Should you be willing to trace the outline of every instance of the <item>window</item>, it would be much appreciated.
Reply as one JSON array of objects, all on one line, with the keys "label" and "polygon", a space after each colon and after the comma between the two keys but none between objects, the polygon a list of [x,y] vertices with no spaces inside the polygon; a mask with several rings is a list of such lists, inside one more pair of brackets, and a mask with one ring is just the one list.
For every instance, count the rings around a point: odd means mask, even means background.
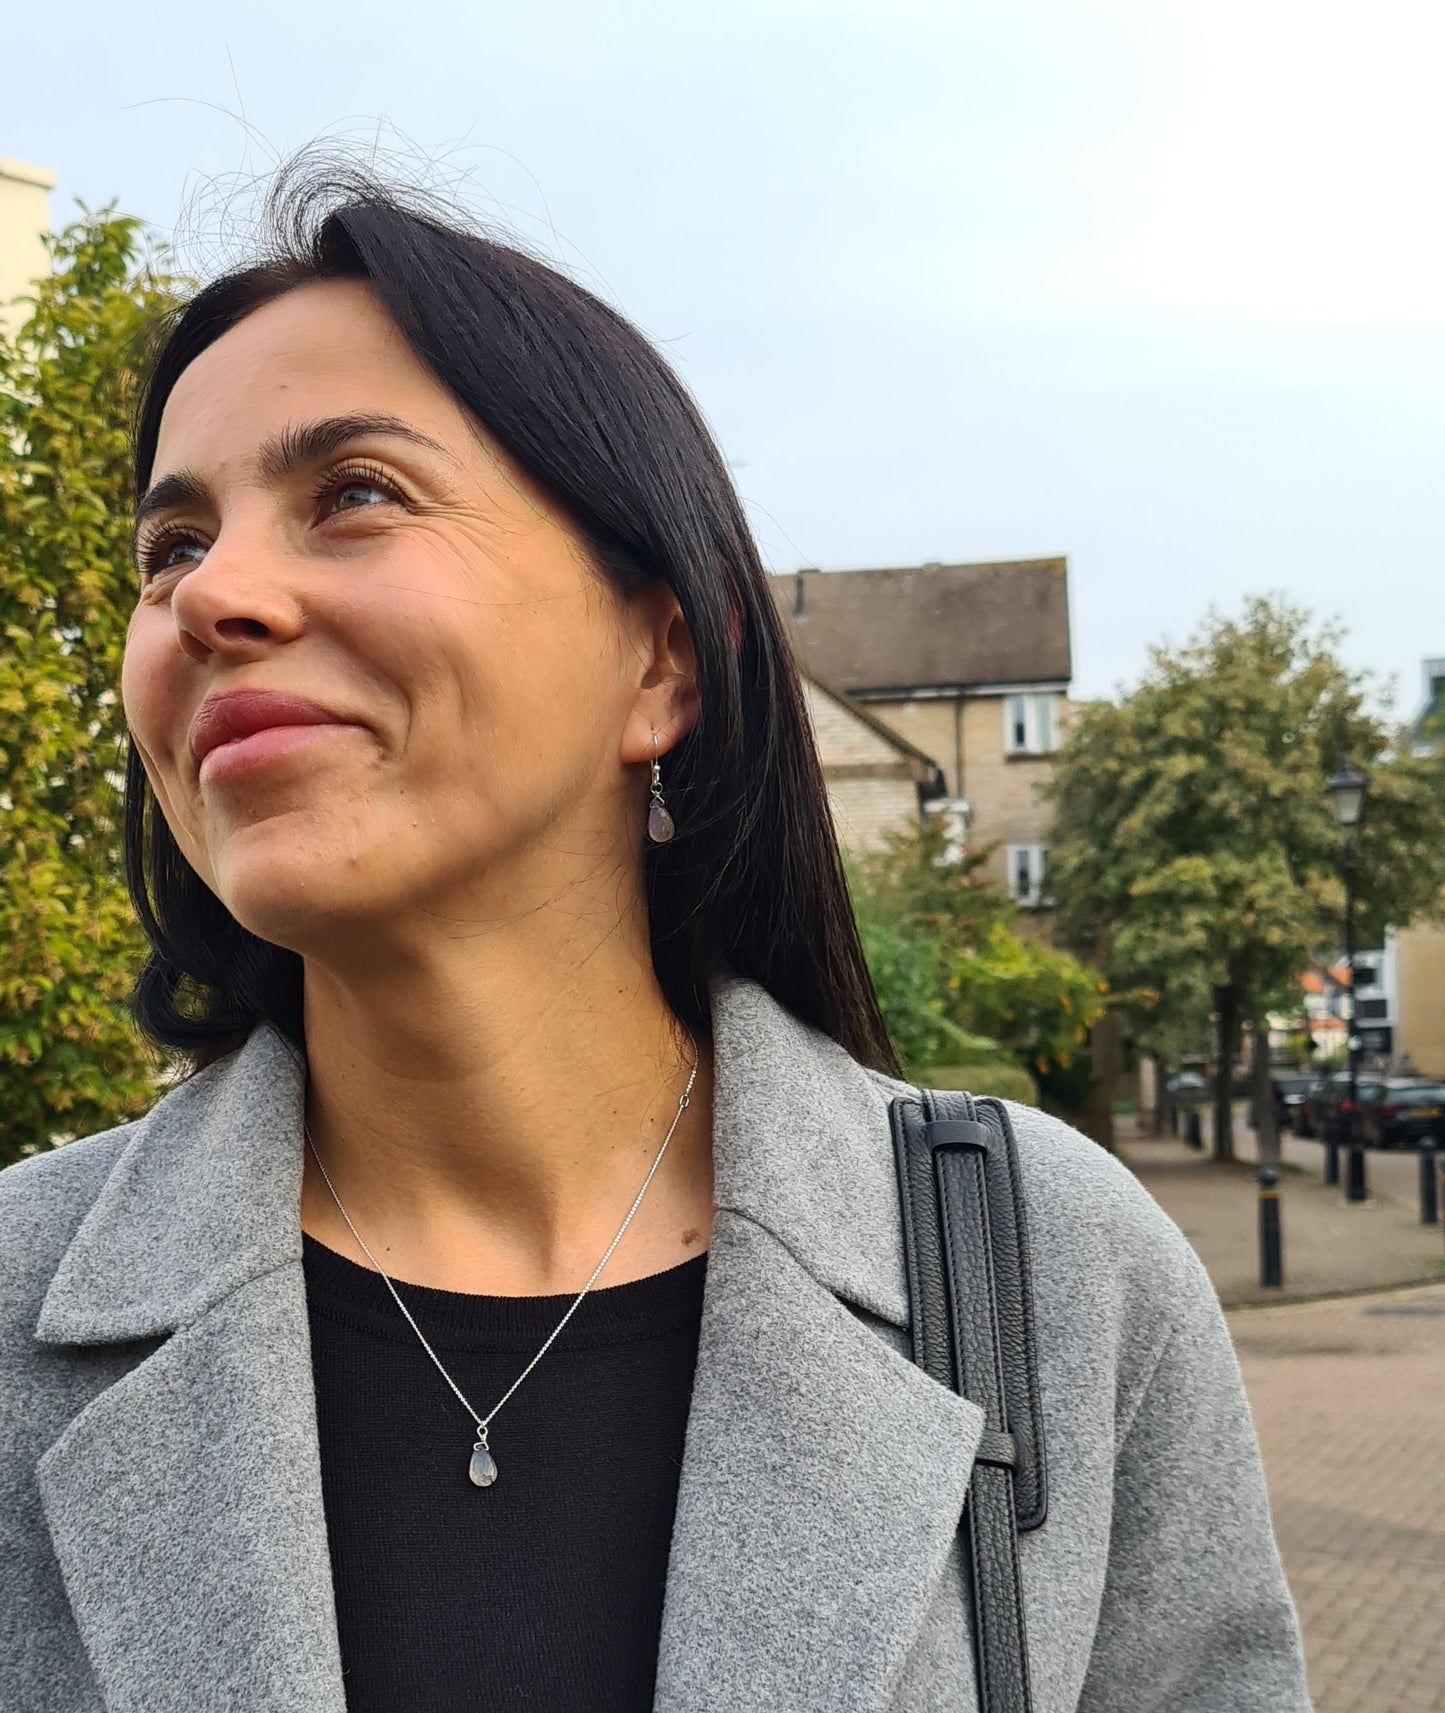
[{"label": "window", "polygon": [[1052,752],[1056,747],[1055,694],[1031,692],[1010,695],[1004,698],[1005,726],[1005,753],[1010,754],[1043,754]]},{"label": "window", "polygon": [[964,861],[967,847],[967,832],[972,810],[970,800],[960,797],[939,797],[924,804],[925,817],[937,817],[944,826],[944,847],[937,860],[940,866],[956,865]]},{"label": "window", "polygon": [[1043,894],[1045,847],[1042,843],[1011,844],[1006,847],[1008,893],[1013,900],[1023,907],[1038,907],[1048,903]]}]

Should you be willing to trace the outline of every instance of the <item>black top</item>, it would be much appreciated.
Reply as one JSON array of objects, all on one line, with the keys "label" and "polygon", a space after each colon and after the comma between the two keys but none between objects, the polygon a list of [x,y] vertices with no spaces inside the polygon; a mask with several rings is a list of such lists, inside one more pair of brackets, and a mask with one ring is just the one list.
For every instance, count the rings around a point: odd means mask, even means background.
[{"label": "black top", "polygon": [[[304,1245],[324,1493],[348,1713],[506,1713],[645,1713],[652,1705],[665,1577],[696,1357],[707,1256],[703,1255],[649,1278],[591,1291],[546,1356],[497,1416],[488,1435],[499,1477],[489,1488],[474,1487],[467,1473],[476,1429],[405,1322],[380,1277],[307,1237]],[[488,1414],[553,1331],[572,1298],[476,1296],[398,1284],[401,1297],[459,1386],[482,1415]]]}]

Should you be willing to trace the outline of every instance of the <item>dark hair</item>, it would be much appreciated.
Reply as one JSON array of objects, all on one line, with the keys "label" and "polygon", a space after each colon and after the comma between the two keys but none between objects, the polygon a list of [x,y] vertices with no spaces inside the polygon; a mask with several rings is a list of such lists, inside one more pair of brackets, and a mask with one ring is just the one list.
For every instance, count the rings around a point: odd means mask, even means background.
[{"label": "dark hair", "polygon": [[[134,455],[137,495],[150,483],[162,413],[177,379],[197,356],[250,313],[298,286],[337,279],[365,279],[418,358],[572,519],[604,575],[625,591],[660,579],[675,592],[696,646],[700,720],[666,757],[666,792],[678,826],[673,842],[648,849],[646,883],[654,966],[667,1003],[690,1029],[708,1031],[707,978],[722,965],[750,978],[865,1064],[898,1070],[863,955],[797,670],[744,515],[721,456],[692,399],[653,346],[616,311],[550,266],[371,182],[309,178],[273,191],[271,242],[257,263],[228,272],[190,298],[163,331],[140,404]],[[148,1035],[204,1064],[232,1049],[263,1019],[302,1045],[301,959],[243,929],[185,861],[158,808],[134,746],[128,757],[124,838],[128,887],[151,948],[133,996],[137,1021]]]}]

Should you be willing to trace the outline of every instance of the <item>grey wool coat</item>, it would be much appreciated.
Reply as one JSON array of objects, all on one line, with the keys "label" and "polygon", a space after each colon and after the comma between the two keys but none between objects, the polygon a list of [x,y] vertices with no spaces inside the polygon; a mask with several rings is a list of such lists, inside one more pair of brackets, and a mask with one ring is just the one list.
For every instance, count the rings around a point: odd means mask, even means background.
[{"label": "grey wool coat", "polygon": [[[23,1161],[0,1174],[0,1708],[10,1713],[342,1713],[344,1702],[322,1497],[299,1223],[304,1071],[281,1037],[261,1027],[239,1052],[173,1090],[142,1120]],[[907,1357],[908,1300],[886,1103],[904,1087],[865,1069],[746,980],[724,976],[714,988],[716,1215],[664,1608],[655,1707],[666,1713],[967,1713],[977,1707],[956,1535],[982,1421],[978,1408],[927,1378]],[[1020,1543],[1037,1713],[1298,1713],[1308,1707],[1296,1622],[1271,1531],[1257,1448],[1226,1330],[1208,1280],[1182,1237],[1120,1165],[1063,1124],[1014,1108],[1032,1237],[1051,1494],[1048,1522]]]}]

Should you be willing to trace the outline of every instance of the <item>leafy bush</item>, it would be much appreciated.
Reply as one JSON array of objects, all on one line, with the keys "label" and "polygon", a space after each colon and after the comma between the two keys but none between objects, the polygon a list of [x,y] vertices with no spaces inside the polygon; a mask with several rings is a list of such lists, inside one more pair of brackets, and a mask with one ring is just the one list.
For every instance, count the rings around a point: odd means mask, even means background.
[{"label": "leafy bush", "polygon": [[944,828],[931,823],[891,836],[883,850],[850,860],[850,883],[865,950],[886,1020],[902,1061],[909,1067],[1014,1062],[1024,1071],[1028,1093],[1009,1098],[1037,1099],[1033,1080],[1080,1063],[1088,1073],[1087,1030],[1104,1009],[1100,978],[1070,955],[1018,932],[1016,908],[981,879],[986,851],[959,862],[947,860]]},{"label": "leafy bush", "polygon": [[0,709],[0,1163],[133,1115],[154,1099],[153,1064],[131,1024],[126,1001],[142,950],[120,875],[119,824],[123,724],[116,691],[125,632],[135,593],[131,568],[128,433],[139,337],[166,299],[166,285],[144,269],[138,223],[103,212],[86,216],[50,241],[55,273],[36,286],[32,310],[16,332],[0,341]]},{"label": "leafy bush", "polygon": [[1038,1090],[1030,1074],[1014,1061],[1006,1059],[994,1059],[989,1061],[932,1067],[917,1073],[919,1082],[935,1088],[949,1090],[966,1090],[978,1096],[997,1098],[1034,1106],[1039,1104]]},{"label": "leafy bush", "polygon": [[860,920],[860,932],[864,950],[894,1046],[905,1066],[925,1065],[962,1052],[992,1052],[996,1044],[962,1029],[950,1015],[947,969],[941,948],[935,940],[902,924],[873,917]]}]

